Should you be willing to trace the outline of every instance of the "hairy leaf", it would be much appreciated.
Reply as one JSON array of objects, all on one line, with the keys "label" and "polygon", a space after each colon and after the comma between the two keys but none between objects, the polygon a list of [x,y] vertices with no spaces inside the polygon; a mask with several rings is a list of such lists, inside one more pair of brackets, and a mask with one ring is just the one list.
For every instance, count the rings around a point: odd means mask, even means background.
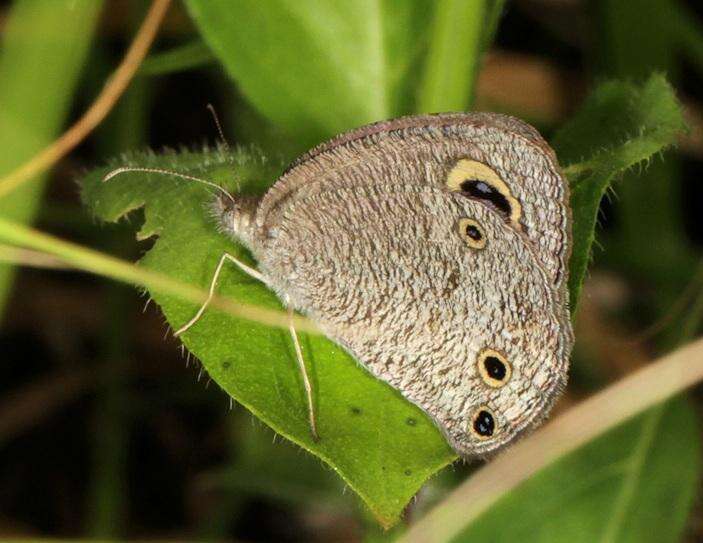
[{"label": "hairy leaf", "polygon": [[[345,351],[322,336],[301,336],[301,343],[313,385],[320,441],[313,441],[309,430],[305,393],[288,333],[210,310],[183,337],[184,345],[196,356],[216,383],[280,434],[325,460],[362,498],[381,523],[388,526],[396,522],[407,503],[427,478],[456,457],[432,422],[421,410],[407,402],[393,389],[361,368]],[[219,257],[226,251],[256,266],[245,250],[220,233],[207,208],[212,197],[203,185],[152,174],[122,174],[105,183],[100,182],[107,169],[92,172],[83,182],[83,200],[102,220],[113,221],[144,205],[145,220],[138,237],[159,236],[141,263],[146,267],[207,289]],[[124,156],[118,164],[172,169],[208,179],[241,192],[260,192],[281,171],[281,165],[266,162],[256,150],[239,150],[230,155],[221,150],[196,153]],[[218,292],[233,299],[270,308],[282,308],[274,294],[233,266],[227,266],[221,277]],[[171,296],[153,295],[173,329],[188,321],[198,308]]]},{"label": "hairy leaf", "polygon": [[571,187],[571,206],[573,214],[573,247],[570,268],[570,283],[571,305],[575,308],[588,264],[595,235],[596,220],[601,199],[617,175],[650,158],[673,144],[684,129],[682,110],[672,89],[663,76],[654,74],[643,86],[616,81],[603,84],[591,95],[578,113],[555,137],[553,145],[569,179]]}]

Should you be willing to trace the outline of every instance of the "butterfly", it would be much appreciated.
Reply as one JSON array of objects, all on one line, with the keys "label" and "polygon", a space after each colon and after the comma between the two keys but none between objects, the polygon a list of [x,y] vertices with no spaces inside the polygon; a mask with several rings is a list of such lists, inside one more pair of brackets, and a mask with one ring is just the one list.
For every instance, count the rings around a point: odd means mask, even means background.
[{"label": "butterfly", "polygon": [[[262,197],[240,196],[221,189],[212,207],[222,230],[249,249],[259,265],[255,270],[228,253],[222,255],[210,284],[213,293],[222,267],[229,261],[268,286],[288,308],[310,317],[328,337],[346,349],[367,370],[390,385],[431,417],[453,448],[464,457],[484,456],[509,444],[544,419],[566,384],[573,336],[568,305],[568,263],[571,247],[571,217],[568,188],[553,151],[534,128],[513,117],[489,113],[449,113],[406,117],[371,124],[346,133],[316,147],[293,162]],[[317,437],[311,385],[294,327],[290,329],[307,393],[311,431]],[[197,323],[208,302],[175,333],[179,336]]]}]

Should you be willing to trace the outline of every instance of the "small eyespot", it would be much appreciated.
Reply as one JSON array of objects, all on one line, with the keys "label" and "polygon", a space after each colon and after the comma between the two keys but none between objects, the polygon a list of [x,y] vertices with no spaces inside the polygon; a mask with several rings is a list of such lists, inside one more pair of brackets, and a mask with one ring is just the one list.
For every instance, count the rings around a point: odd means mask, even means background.
[{"label": "small eyespot", "polygon": [[484,230],[478,222],[472,219],[466,218],[461,218],[458,223],[458,230],[460,235],[468,246],[474,249],[483,249],[486,245],[486,236]]},{"label": "small eyespot", "polygon": [[505,385],[510,379],[512,372],[512,367],[503,354],[491,349],[485,349],[479,355],[477,359],[478,371],[484,383],[493,388],[499,388]]},{"label": "small eyespot", "polygon": [[473,431],[480,439],[486,439],[492,436],[495,431],[495,421],[493,416],[489,410],[485,407],[479,409],[473,417],[472,426]]}]

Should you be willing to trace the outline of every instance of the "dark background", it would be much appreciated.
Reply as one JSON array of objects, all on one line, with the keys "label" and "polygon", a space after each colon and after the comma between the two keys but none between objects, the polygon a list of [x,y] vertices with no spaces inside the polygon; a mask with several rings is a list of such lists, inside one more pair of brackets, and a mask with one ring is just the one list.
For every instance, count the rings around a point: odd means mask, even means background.
[{"label": "dark background", "polygon": [[[202,375],[198,363],[187,364],[157,308],[148,306],[136,290],[81,273],[23,268],[18,272],[0,332],[2,375],[0,382],[0,536],[167,538],[222,538],[251,541],[322,540],[360,541],[370,521],[355,500],[320,462],[279,441],[240,407],[230,410],[228,397]],[[483,64],[478,93],[479,107],[519,112],[549,135],[577,106],[593,82],[612,76],[636,79],[655,69],[665,70],[691,113],[692,129],[666,169],[656,159],[652,174],[671,172],[684,244],[696,253],[703,244],[703,144],[701,128],[702,74],[682,52],[664,66],[656,59],[628,60],[629,51],[617,52],[603,25],[600,3],[575,0],[523,0],[508,3],[494,47]],[[147,146],[155,149],[217,140],[217,133],[205,104],[214,103],[231,143],[283,141],[278,150],[289,154],[285,141],[246,105],[220,68],[212,63],[192,70],[140,81],[121,101],[121,108],[139,108],[141,128],[116,140],[116,111],[87,141],[55,168],[36,224],[37,228],[134,261],[149,245],[132,239],[138,214],[121,226],[98,226],[80,206],[75,177],[125,149]],[[685,284],[669,284],[634,257],[608,247],[623,247],[621,201],[630,196],[623,180],[621,197],[603,202],[601,222],[602,249],[597,249],[577,338],[589,348],[607,348],[607,341],[628,341],[667,313]],[[76,97],[71,118],[78,118],[122,55],[143,10],[138,2],[112,1],[105,7],[96,44]],[[175,3],[155,46],[162,51],[193,38],[196,34],[183,7]],[[629,368],[600,367],[591,375],[575,375],[565,404]],[[651,353],[674,341],[675,323],[645,341],[643,351]],[[470,468],[459,466],[432,482],[438,487],[453,486]],[[270,477],[268,467],[272,463],[289,465],[290,479]],[[703,533],[692,519],[687,538],[692,541],[703,539]],[[703,9],[698,1],[683,3],[703,21]],[[0,34],[9,3],[0,1]],[[635,26],[623,41],[642,39]],[[647,207],[639,209],[641,221],[649,220]],[[606,328],[609,338],[598,338]]]}]

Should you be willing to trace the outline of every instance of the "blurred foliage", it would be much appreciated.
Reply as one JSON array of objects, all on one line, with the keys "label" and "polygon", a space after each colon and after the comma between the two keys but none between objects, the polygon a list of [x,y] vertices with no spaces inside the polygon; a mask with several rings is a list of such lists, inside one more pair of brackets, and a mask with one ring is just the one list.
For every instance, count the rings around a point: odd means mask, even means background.
[{"label": "blurred foliage", "polygon": [[[442,0],[436,3],[425,0],[362,0],[346,3],[311,0],[304,2],[277,0],[269,2],[264,10],[258,1],[187,0],[187,5],[201,33],[247,99],[269,119],[284,129],[302,150],[345,130],[371,122],[414,112],[461,110],[469,105],[481,50],[490,43],[503,2],[479,0]],[[428,32],[428,20],[434,21]]]},{"label": "blurred foliage", "polygon": [[[14,2],[2,32],[0,47],[0,146],[0,178],[22,164],[54,139],[58,133],[72,102],[80,74],[87,57],[102,4],[101,0],[59,0],[51,1],[19,0]],[[0,214],[21,222],[31,221],[37,211],[43,191],[43,180],[35,180],[0,201]],[[0,307],[3,306],[12,281],[12,268],[0,262]],[[66,33],[66,27],[79,27],[82,31]]]},{"label": "blurred foliage", "polygon": [[[597,267],[616,271],[640,288],[626,318],[640,324],[661,317],[678,296],[701,254],[688,238],[681,207],[683,177],[679,154],[659,152],[670,146],[682,125],[679,106],[663,75],[681,93],[681,53],[702,73],[703,31],[695,16],[673,0],[599,0],[579,12],[588,19],[589,40],[576,41],[578,22],[562,16],[562,29],[528,2],[438,0],[268,1],[187,0],[173,8],[193,19],[144,63],[130,92],[94,138],[92,153],[81,163],[90,166],[149,141],[174,144],[173,135],[155,138],[165,118],[178,117],[198,139],[197,125],[209,126],[206,113],[172,109],[155,120],[148,111],[169,94],[218,95],[241,143],[258,142],[270,157],[265,162],[254,148],[161,154],[130,153],[113,163],[163,166],[260,191],[274,180],[285,158],[345,129],[379,119],[420,111],[470,109],[477,90],[476,74],[497,30],[499,44],[536,54],[555,62],[576,63],[591,75],[608,78],[564,128],[546,126],[571,182],[575,224],[571,290],[574,307],[588,264],[599,212],[608,228],[599,235],[605,250],[595,252]],[[181,537],[216,539],[232,536],[255,540],[279,524],[251,512],[257,499],[286,509],[295,521],[279,539],[329,518],[329,534],[352,533],[355,540],[371,522],[350,496],[340,496],[341,481],[312,456],[286,444],[272,444],[270,432],[250,426],[246,416],[214,418],[213,391],[205,393],[186,382],[162,381],[146,388],[125,377],[135,348],[130,321],[135,318],[122,287],[109,287],[97,359],[98,388],[92,407],[90,478],[83,521],[62,533],[100,538],[134,536],[147,531],[149,507],[167,510],[166,527],[191,526]],[[368,376],[341,350],[320,337],[303,337],[304,353],[313,370],[322,443],[310,441],[302,387],[287,334],[251,323],[241,324],[213,310],[183,338],[215,381],[274,429],[329,462],[386,525],[394,522],[426,478],[454,457],[425,416],[382,383]],[[700,429],[690,403],[679,398],[638,417],[543,470],[483,514],[458,540],[513,541],[676,541],[685,531],[700,472]],[[0,138],[6,150],[0,173],[6,173],[51,140],[76,95],[92,96],[109,70],[105,55],[116,28],[106,23],[82,85],[78,77],[92,39],[100,2],[15,0],[4,24],[0,64]],[[207,285],[220,254],[226,249],[246,260],[250,256],[214,232],[203,206],[209,197],[202,187],[164,177],[128,175],[98,187],[100,169],[88,180],[84,197],[98,217],[111,221],[142,206],[140,236],[160,235],[141,263],[195,284]],[[175,405],[192,414],[205,410],[207,423],[225,429],[226,448],[197,475],[193,510],[205,509],[194,522],[170,489],[175,482],[194,475],[169,472],[169,462],[148,463],[134,457],[135,427]],[[93,230],[74,208],[48,203],[43,221],[111,252],[129,254],[129,228]],[[229,266],[223,273],[220,292],[237,299],[278,308],[276,297]],[[41,183],[33,182],[0,203],[0,214],[17,220],[30,221],[39,203]],[[690,314],[674,315],[656,349],[700,330],[699,295]],[[410,516],[437,499],[468,472],[460,466],[427,484]],[[609,361],[577,345],[575,389],[586,370],[600,383],[607,379]],[[190,304],[161,295],[156,298],[169,322],[182,323],[193,314]],[[210,450],[197,425],[182,425],[193,450]],[[619,201],[599,210],[601,196],[614,189]],[[166,441],[173,440],[173,420],[155,430]],[[368,527],[368,537],[378,541],[392,538]],[[45,533],[57,535],[43,520],[35,520]],[[509,12],[505,27],[500,24],[504,6]]]},{"label": "blurred foliage", "polygon": [[[610,251],[602,256],[618,268],[632,274],[639,274],[656,281],[659,293],[657,302],[661,308],[670,305],[680,290],[680,285],[690,277],[697,259],[686,239],[680,208],[682,184],[670,181],[679,177],[680,161],[674,154],[668,154],[665,160],[655,160],[645,171],[628,173],[619,191],[618,213],[619,228],[614,232]],[[626,79],[642,79],[654,70],[665,73],[675,85],[681,73],[679,58],[684,34],[680,31],[681,21],[687,20],[678,3],[671,0],[654,0],[646,2],[629,2],[625,0],[611,0],[598,3],[599,30],[603,38],[600,42],[600,56],[603,72],[610,76]],[[703,44],[703,33],[698,35],[698,41]],[[671,21],[667,25],[660,21]]]},{"label": "blurred foliage", "polygon": [[667,543],[679,541],[688,519],[688,512],[699,479],[701,447],[697,436],[700,430],[693,409],[682,400],[676,400],[644,415],[604,435],[550,466],[533,477],[499,502],[453,541],[511,542],[518,541],[543,542],[580,542],[607,541]]},{"label": "blurred foliage", "polygon": [[596,219],[601,199],[616,177],[674,144],[684,129],[683,113],[672,90],[663,77],[654,76],[640,89],[631,84],[611,83],[602,85],[588,98],[576,117],[557,133],[552,144],[569,178],[573,219],[573,246],[571,260],[570,295],[572,310],[577,307],[578,297],[591,255],[590,250],[595,238]]},{"label": "blurred foliage", "polygon": [[[313,441],[307,419],[307,405],[292,345],[285,331],[272,329],[210,310],[183,337],[184,345],[201,361],[210,376],[228,393],[281,434],[329,462],[344,479],[361,496],[382,524],[391,526],[428,477],[456,458],[435,425],[422,411],[403,399],[393,388],[370,376],[352,357],[324,337],[306,337],[304,355],[313,376],[318,427],[324,439]],[[653,77],[641,90],[633,86],[613,83],[600,87],[578,115],[558,136],[556,149],[564,148],[566,169],[580,169],[572,178],[572,200],[574,247],[572,254],[572,297],[574,306],[594,236],[595,220],[599,202],[613,176],[672,144],[683,127],[680,109],[671,89],[661,77]],[[145,222],[138,236],[143,239],[158,234],[158,240],[141,262],[149,269],[166,273],[177,279],[207,288],[220,255],[227,252],[255,267],[249,253],[222,234],[216,235],[217,226],[203,212],[213,196],[203,186],[165,176],[139,172],[124,174],[107,183],[101,182],[110,167],[93,171],[82,183],[84,201],[100,219],[112,221],[145,204]],[[267,163],[257,152],[238,149],[232,156],[224,151],[124,157],[112,166],[138,166],[183,172],[244,193],[262,193],[283,170],[280,164]],[[241,302],[284,309],[270,290],[231,265],[220,280],[219,291]],[[199,308],[179,299],[152,293],[173,329],[179,329]],[[595,130],[606,118],[611,126],[609,132]],[[576,155],[582,162],[569,163]]]},{"label": "blurred foliage", "polygon": [[401,2],[371,1],[345,3],[320,1],[302,2],[283,0],[272,2],[264,10],[256,0],[233,3],[226,0],[206,1],[193,0],[186,3],[203,36],[248,100],[271,120],[282,127],[306,148],[332,135],[361,124],[402,113],[401,100],[409,94],[406,81],[419,54],[427,45],[427,32],[421,32],[433,5],[425,0],[405,0]]}]

